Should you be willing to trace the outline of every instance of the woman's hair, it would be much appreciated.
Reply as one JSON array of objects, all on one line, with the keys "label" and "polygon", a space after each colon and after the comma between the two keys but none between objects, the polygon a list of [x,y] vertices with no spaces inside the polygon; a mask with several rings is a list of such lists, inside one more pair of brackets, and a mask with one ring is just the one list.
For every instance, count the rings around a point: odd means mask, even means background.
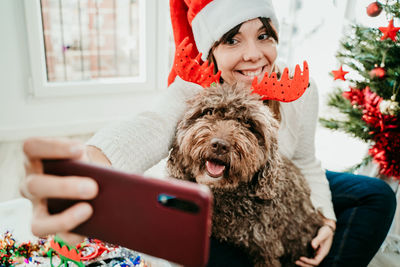
[{"label": "woman's hair", "polygon": [[[209,52],[208,61],[214,63],[214,73],[218,73],[218,68],[217,63],[213,54],[214,49],[219,45],[226,42],[234,37],[239,31],[243,23],[241,23],[236,26],[223,35],[218,41],[214,43]],[[278,44],[278,36],[276,32],[271,25],[271,20],[268,18],[262,17],[257,18],[261,21],[266,30],[266,34],[274,39]],[[278,101],[269,100],[265,100],[264,103],[271,109],[275,117],[280,123],[281,119],[281,115],[279,109],[280,106]],[[277,77],[281,76],[274,64],[274,70],[272,71],[277,71]],[[222,77],[220,79],[220,83],[224,83]]]}]

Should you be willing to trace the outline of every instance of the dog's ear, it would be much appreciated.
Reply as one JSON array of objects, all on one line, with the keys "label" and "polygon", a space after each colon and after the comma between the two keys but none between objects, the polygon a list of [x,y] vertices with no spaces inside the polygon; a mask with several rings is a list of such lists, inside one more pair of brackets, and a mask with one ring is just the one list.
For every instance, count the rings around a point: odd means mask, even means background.
[{"label": "dog's ear", "polygon": [[167,163],[167,169],[169,176],[173,177],[174,178],[186,180],[187,178],[183,171],[185,168],[182,164],[183,160],[183,156],[181,152],[177,143],[176,138],[175,139],[173,143]]}]

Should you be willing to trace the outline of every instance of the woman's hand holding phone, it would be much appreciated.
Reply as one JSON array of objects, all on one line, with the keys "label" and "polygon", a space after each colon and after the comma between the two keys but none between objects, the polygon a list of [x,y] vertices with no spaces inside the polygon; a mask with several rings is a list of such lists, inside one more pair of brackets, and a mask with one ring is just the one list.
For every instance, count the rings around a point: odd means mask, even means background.
[{"label": "woman's hand holding phone", "polygon": [[24,142],[23,148],[26,159],[25,165],[26,177],[22,183],[20,189],[22,195],[32,201],[33,206],[32,233],[37,236],[42,237],[51,234],[60,234],[64,240],[71,244],[76,244],[82,241],[84,237],[68,232],[91,217],[93,210],[89,203],[80,202],[58,214],[50,215],[47,209],[47,198],[54,198],[79,199],[85,200],[92,199],[98,194],[98,185],[94,180],[88,177],[78,177],[74,176],[66,177],[60,177],[43,173],[42,159],[72,159],[104,165],[106,166],[111,164],[102,152],[97,148],[85,145],[76,140],[64,139],[36,138],[30,138]]}]

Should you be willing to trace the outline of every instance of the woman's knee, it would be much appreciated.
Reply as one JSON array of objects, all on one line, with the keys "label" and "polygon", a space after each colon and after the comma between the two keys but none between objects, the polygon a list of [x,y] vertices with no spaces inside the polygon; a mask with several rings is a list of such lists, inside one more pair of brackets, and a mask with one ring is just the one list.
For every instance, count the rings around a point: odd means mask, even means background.
[{"label": "woman's knee", "polygon": [[397,203],[395,194],[391,187],[385,182],[382,180],[374,178],[373,178],[368,182],[370,183],[369,188],[370,186],[370,197],[374,202],[374,204],[378,206],[381,211],[386,211],[386,213],[389,217],[393,217],[395,212]]}]

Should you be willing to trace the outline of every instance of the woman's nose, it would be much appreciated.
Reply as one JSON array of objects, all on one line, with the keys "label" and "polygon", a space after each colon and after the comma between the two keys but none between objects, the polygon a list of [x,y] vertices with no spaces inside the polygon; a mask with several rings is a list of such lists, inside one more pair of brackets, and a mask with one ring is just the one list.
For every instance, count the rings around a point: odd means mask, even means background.
[{"label": "woman's nose", "polygon": [[255,42],[250,41],[247,44],[244,48],[243,55],[243,60],[246,61],[255,61],[259,60],[262,56],[263,54],[261,50],[257,45]]}]

